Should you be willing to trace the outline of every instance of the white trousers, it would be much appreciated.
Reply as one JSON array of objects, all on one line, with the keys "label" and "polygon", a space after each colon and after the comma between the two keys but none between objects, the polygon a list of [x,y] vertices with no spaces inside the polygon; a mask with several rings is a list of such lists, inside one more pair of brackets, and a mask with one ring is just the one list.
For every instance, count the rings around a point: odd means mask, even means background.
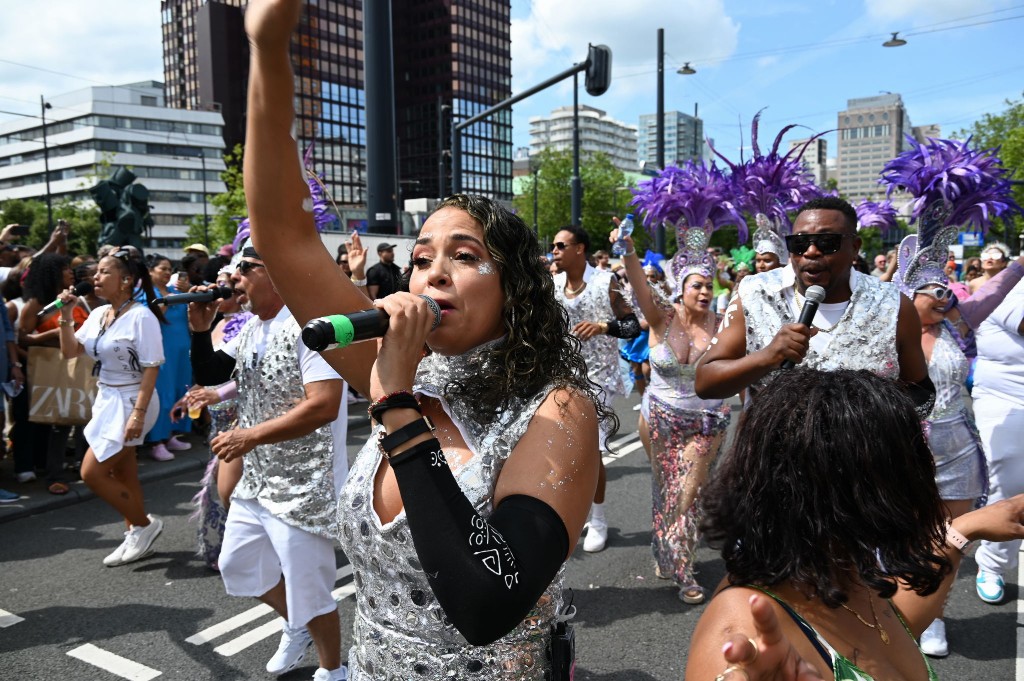
[{"label": "white trousers", "polygon": [[[988,500],[989,504],[1024,493],[1024,408],[1000,394],[976,388],[973,394],[973,407],[978,428],[988,463],[990,488]],[[1017,566],[1021,540],[1004,542],[981,541],[976,554],[976,561],[980,569],[1003,575]]]}]

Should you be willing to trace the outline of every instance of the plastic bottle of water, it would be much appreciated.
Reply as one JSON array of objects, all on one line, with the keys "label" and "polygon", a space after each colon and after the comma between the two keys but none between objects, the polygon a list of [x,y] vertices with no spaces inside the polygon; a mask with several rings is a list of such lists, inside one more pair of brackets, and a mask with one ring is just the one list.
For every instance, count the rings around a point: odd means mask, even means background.
[{"label": "plastic bottle of water", "polygon": [[631,235],[634,229],[633,214],[626,214],[625,219],[620,222],[619,229],[619,239],[613,244],[612,251],[613,255],[617,256],[621,256],[625,254],[627,250],[626,244],[622,238]]}]

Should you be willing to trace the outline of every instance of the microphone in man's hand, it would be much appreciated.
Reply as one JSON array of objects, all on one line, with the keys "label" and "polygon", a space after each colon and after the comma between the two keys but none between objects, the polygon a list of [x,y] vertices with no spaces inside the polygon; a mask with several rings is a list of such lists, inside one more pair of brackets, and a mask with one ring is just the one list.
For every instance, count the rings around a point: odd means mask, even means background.
[{"label": "microphone in man's hand", "polygon": [[[805,302],[801,311],[799,319],[797,323],[810,327],[817,312],[820,303],[824,301],[826,294],[825,290],[820,286],[814,285],[807,288],[804,294]],[[794,367],[796,363],[788,359],[782,362],[781,368],[786,369],[790,369]]]},{"label": "microphone in man's hand", "polygon": [[[86,281],[80,281],[75,286],[73,290],[75,296],[79,297],[90,294],[94,291],[94,286],[92,282]],[[61,309],[65,305],[59,298],[47,305],[36,314],[41,318]]]},{"label": "microphone in man's hand", "polygon": [[201,303],[206,303],[221,299],[230,299],[234,294],[234,288],[225,286],[218,286],[205,291],[169,295],[154,301],[159,304],[170,305],[194,302]]},{"label": "microphone in man's hand", "polygon": [[[344,315],[331,315],[314,319],[306,324],[301,333],[302,342],[310,349],[319,352],[345,347],[353,343],[384,336],[389,327],[389,316],[382,310],[376,308]],[[431,309],[434,315],[433,330],[441,323],[441,309],[433,299],[425,295],[421,295]]]}]

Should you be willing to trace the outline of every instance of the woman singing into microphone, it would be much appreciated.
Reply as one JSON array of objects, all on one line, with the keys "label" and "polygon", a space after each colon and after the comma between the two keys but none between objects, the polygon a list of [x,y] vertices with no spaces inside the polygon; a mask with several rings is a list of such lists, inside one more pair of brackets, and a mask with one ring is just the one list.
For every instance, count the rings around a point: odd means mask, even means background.
[{"label": "woman singing into microphone", "polygon": [[[63,356],[69,359],[85,354],[97,361],[99,382],[90,422],[85,426],[84,434],[89,446],[81,466],[82,480],[99,496],[123,516],[127,526],[124,541],[102,561],[110,567],[133,562],[148,554],[163,525],[161,519],[146,514],[137,470],[136,449],[156,420],[159,412],[159,400],[154,390],[159,369],[164,360],[160,323],[164,320],[158,308],[151,304],[155,298],[147,267],[123,248],[101,259],[94,279],[95,293],[110,303],[94,309],[80,329],[74,332],[72,312],[78,299],[70,288],[61,294],[60,345]],[[150,307],[135,301],[134,292],[140,283]]]}]

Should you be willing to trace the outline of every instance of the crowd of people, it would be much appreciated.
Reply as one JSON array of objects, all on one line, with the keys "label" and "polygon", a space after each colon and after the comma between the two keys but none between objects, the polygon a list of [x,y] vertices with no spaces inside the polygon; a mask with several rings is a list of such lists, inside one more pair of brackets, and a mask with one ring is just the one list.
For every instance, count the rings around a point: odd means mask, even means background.
[{"label": "crowd of people", "polygon": [[[651,570],[686,604],[706,604],[690,643],[687,679],[935,679],[928,656],[946,656],[945,601],[968,544],[978,539],[976,593],[986,603],[1000,603],[1024,533],[1024,287],[1024,258],[993,242],[959,269],[948,252],[962,224],[985,228],[990,215],[958,191],[936,196],[902,172],[916,152],[887,168],[886,180],[913,196],[917,232],[867,264],[858,229],[869,220],[860,208],[803,183],[796,161],[773,150],[725,172],[694,164],[666,169],[636,190],[634,204],[648,224],[675,228],[675,255],[639,257],[633,237],[610,225],[607,239],[622,256],[616,264],[580,225],[559,228],[548,254],[523,220],[490,198],[457,194],[441,201],[414,239],[406,272],[395,261],[396,244],[380,242],[373,267],[357,233],[332,257],[317,234],[318,183],[295,153],[291,41],[302,0],[250,2],[245,25],[252,44],[244,180],[249,213],[234,242],[213,256],[198,243],[178,262],[128,247],[104,247],[94,256],[66,254],[68,225],[60,224],[39,254],[0,245],[0,271],[9,313],[4,321],[14,458],[19,482],[45,471],[51,494],[67,492],[65,456],[73,430],[83,481],[125,521],[125,540],[102,561],[110,568],[140,560],[154,551],[164,522],[147,511],[136,464],[140,446],[159,462],[190,446],[183,436],[201,424],[213,454],[195,502],[200,557],[219,572],[228,595],[260,599],[286,621],[267,673],[285,675],[316,649],[315,681],[394,679],[571,680],[574,661],[573,608],[563,600],[564,563],[577,547],[599,553],[610,541],[603,456],[624,417],[613,405],[634,388],[641,394],[636,426],[651,465]],[[35,346],[58,347],[64,360],[92,360],[98,392],[83,427],[34,423],[27,382]],[[383,338],[314,352],[300,340],[304,324],[373,307],[389,318]],[[336,544],[352,564],[355,596],[352,648],[343,652],[335,600]],[[365,398],[374,431],[350,466],[345,446],[350,390]],[[700,583],[695,557],[702,536],[722,553],[728,576],[719,584]],[[717,228],[732,222],[746,239],[748,217],[756,227],[749,247],[725,253],[710,244]],[[163,306],[160,298],[230,288],[227,298]],[[736,419],[733,442],[723,450],[726,429]],[[942,159],[938,143],[925,156]]]}]

